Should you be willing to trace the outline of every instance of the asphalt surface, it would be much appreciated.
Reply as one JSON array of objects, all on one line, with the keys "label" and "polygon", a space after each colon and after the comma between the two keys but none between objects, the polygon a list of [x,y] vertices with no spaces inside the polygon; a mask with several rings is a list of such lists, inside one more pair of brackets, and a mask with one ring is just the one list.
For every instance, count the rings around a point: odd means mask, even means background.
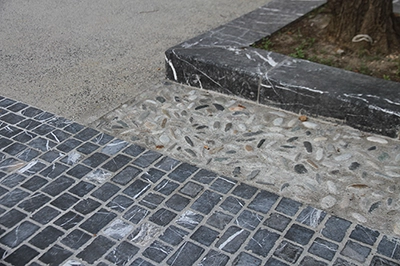
[{"label": "asphalt surface", "polygon": [[130,1],[126,0],[110,1],[105,0],[95,1],[80,1],[40,0],[36,1],[18,0],[12,1],[0,0],[0,89],[1,95],[25,102],[84,124],[92,122],[128,100],[146,90],[164,78],[164,51],[170,47],[240,16],[268,2],[268,0],[254,0],[250,1],[236,0],[202,1],[198,0],[182,1],[175,0],[167,1]]}]

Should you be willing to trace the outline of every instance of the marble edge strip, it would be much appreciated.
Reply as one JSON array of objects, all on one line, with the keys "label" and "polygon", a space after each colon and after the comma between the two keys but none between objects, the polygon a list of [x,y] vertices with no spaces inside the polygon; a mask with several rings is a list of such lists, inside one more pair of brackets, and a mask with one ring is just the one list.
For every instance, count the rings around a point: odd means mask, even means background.
[{"label": "marble edge strip", "polygon": [[[293,58],[272,52],[254,48],[249,46],[260,39],[273,33],[296,20],[312,10],[326,3],[326,0],[273,0],[267,4],[228,23],[218,27],[169,49],[165,53],[166,75],[168,79],[187,85],[240,97],[262,104],[312,116],[319,116],[337,119],[348,125],[361,130],[396,138],[400,135],[400,83],[371,77],[303,60]],[[400,9],[400,4],[394,10]]]}]

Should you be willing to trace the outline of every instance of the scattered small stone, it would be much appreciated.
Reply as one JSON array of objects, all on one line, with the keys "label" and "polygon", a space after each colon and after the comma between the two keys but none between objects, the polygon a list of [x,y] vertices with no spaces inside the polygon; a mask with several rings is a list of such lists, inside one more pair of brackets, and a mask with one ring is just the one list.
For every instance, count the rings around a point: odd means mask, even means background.
[{"label": "scattered small stone", "polygon": [[208,126],[204,125],[200,125],[202,126],[198,126],[196,129],[196,130],[200,130],[208,128]]},{"label": "scattered small stone", "polygon": [[295,165],[294,169],[296,173],[300,174],[304,174],[308,172],[304,165],[302,164],[298,164],[296,165]]},{"label": "scattered small stone", "polygon": [[302,116],[299,116],[299,120],[303,122],[307,121],[308,119],[308,117],[304,115],[300,115]]},{"label": "scattered small stone", "polygon": [[179,103],[180,102],[182,101],[180,99],[177,95],[176,97],[175,95],[174,100]]},{"label": "scattered small stone", "polygon": [[368,151],[372,151],[377,149],[377,147],[375,146],[371,146],[373,147],[368,148]]},{"label": "scattered small stone", "polygon": [[245,150],[249,152],[253,151],[253,147],[249,145],[245,145]]},{"label": "scattered small stone", "polygon": [[248,180],[253,180],[260,172],[260,170],[253,170],[247,177]]},{"label": "scattered small stone", "polygon": [[190,146],[194,147],[194,145],[191,139],[187,136],[184,137],[186,141]]},{"label": "scattered small stone", "polygon": [[313,149],[312,148],[312,144],[310,142],[306,141],[304,143],[303,141],[304,147],[305,145],[306,150],[308,153],[312,153]]},{"label": "scattered small stone", "polygon": [[225,132],[229,131],[232,127],[232,123],[227,123],[225,127]]},{"label": "scattered small stone", "polygon": [[239,167],[235,167],[233,171],[233,174],[236,178],[239,174],[240,176],[241,170],[241,168]]},{"label": "scattered small stone", "polygon": [[209,105],[203,105],[195,107],[195,110],[198,110],[203,109],[209,107]]},{"label": "scattered small stone", "polygon": [[291,149],[297,148],[295,147],[297,146],[288,145],[281,145],[282,148]]},{"label": "scattered small stone", "polygon": [[380,201],[378,202],[374,202],[376,203],[372,204],[368,212],[371,213],[372,212],[380,206],[381,202]]},{"label": "scattered small stone", "polygon": [[337,202],[336,198],[332,197],[334,196],[329,195],[325,197],[321,200],[320,204],[323,209],[328,209],[333,207]]},{"label": "scattered small stone", "polygon": [[261,148],[261,146],[265,143],[266,139],[261,139],[257,145],[257,148]]},{"label": "scattered small stone", "polygon": [[369,136],[371,137],[367,137],[367,140],[371,142],[374,142],[382,144],[388,144],[388,141],[382,138],[377,137],[373,136]]},{"label": "scattered small stone", "polygon": [[225,108],[221,105],[216,103],[213,104],[218,111],[224,111]]},{"label": "scattered small stone", "polygon": [[162,96],[157,96],[156,99],[158,101],[161,103],[164,103],[166,101],[165,98],[161,97]]},{"label": "scattered small stone", "polygon": [[361,165],[357,162],[352,162],[350,166],[349,165],[349,170],[352,170],[353,171],[359,168],[360,166]]},{"label": "scattered small stone", "polygon": [[294,137],[290,138],[286,141],[290,143],[291,142],[293,142],[297,140],[299,138],[297,137]]}]

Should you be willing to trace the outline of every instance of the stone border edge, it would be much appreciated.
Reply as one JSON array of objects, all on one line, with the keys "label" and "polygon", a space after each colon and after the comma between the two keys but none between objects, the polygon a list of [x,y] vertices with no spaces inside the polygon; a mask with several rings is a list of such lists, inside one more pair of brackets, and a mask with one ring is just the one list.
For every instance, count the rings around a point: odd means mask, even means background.
[{"label": "stone border edge", "polygon": [[[272,52],[250,47],[250,45],[264,37],[270,35],[314,9],[326,3],[326,0],[312,0],[308,1],[290,0],[273,0],[267,4],[228,23],[169,49],[165,53],[167,78],[176,82],[199,88],[236,96],[261,104],[279,108],[289,111],[317,117],[333,118],[357,129],[394,138],[400,137],[400,83],[371,77],[303,60],[296,59]],[[396,9],[400,9],[400,2]]]}]

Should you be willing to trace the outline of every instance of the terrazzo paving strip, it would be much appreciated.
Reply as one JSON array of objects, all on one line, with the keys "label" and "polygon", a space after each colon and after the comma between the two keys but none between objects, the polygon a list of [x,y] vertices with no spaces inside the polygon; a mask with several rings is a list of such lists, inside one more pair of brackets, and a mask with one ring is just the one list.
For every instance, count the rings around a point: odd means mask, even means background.
[{"label": "terrazzo paving strip", "polygon": [[[371,144],[368,160],[378,160],[374,151],[386,152],[389,159],[393,157],[393,141],[377,137],[358,136],[351,129],[311,122],[304,124],[292,115],[272,110],[259,113],[257,107],[232,99],[195,90],[185,92],[182,86],[171,85],[159,89],[159,94],[153,98],[142,98],[115,111],[110,121],[101,123],[103,130],[108,125],[123,136],[148,145],[163,145],[159,152],[73,122],[11,99],[0,97],[0,265],[328,265],[399,265],[400,256],[399,239],[294,200],[271,192],[275,186],[281,193],[295,185],[294,180],[299,176],[306,180],[316,178],[316,172],[303,162],[303,150],[312,155],[320,146],[324,151],[321,163],[329,158],[326,147],[317,143],[314,138],[323,138],[330,127],[335,128],[336,143],[346,152],[345,141],[358,141],[366,137],[365,143]],[[284,189],[278,185],[272,186],[266,178],[275,174],[261,169],[256,176],[247,161],[275,148],[289,164],[302,165],[301,169],[282,167],[279,176],[290,172],[293,178]],[[247,152],[249,156],[239,167],[233,155]],[[229,174],[216,173],[199,165],[203,163],[208,166],[218,166]],[[288,151],[298,150],[301,155],[292,164]],[[344,166],[328,177],[339,179],[350,160]],[[199,146],[200,140],[197,135],[216,142]],[[221,142],[231,131],[230,147]],[[162,134],[168,134],[169,142],[159,143]],[[226,155],[233,164],[224,164],[225,160],[214,160]],[[285,132],[298,138],[287,143]],[[366,159],[354,170],[364,171]],[[208,155],[211,150],[221,145],[222,149]],[[335,146],[334,162],[340,156]],[[256,123],[258,115],[264,118],[262,123]],[[171,155],[180,155],[173,158],[163,153],[168,150]],[[212,132],[221,134],[219,138],[213,138]],[[294,148],[281,147],[280,140],[287,145]],[[242,126],[239,117],[247,117]],[[220,122],[220,127],[215,127],[215,118]],[[313,150],[304,144],[308,139]],[[163,128],[170,128],[174,134],[166,132]],[[381,205],[370,213],[382,209]],[[266,165],[274,166],[274,160]],[[250,136],[242,134],[257,133]]]}]

